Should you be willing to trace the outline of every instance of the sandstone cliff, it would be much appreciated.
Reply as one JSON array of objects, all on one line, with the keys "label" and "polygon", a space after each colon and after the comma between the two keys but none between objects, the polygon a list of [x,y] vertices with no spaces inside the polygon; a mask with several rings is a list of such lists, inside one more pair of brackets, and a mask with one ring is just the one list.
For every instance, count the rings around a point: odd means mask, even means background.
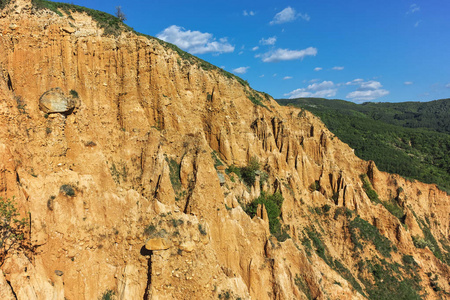
[{"label": "sandstone cliff", "polygon": [[[117,36],[107,35],[88,14],[76,10],[61,12],[61,16],[49,10],[33,8],[31,2],[18,0],[5,7],[0,16],[0,194],[3,199],[15,199],[22,217],[29,215],[30,225],[22,247],[11,248],[2,260],[0,276],[0,295],[2,299],[97,299],[111,296],[120,299],[379,299],[387,293],[401,292],[402,299],[417,295],[427,299],[449,298],[450,289],[449,196],[435,186],[406,180],[398,176],[379,172],[374,163],[359,160],[351,149],[326,129],[319,119],[306,111],[280,106],[267,95],[254,91],[246,84],[216,68],[211,68],[159,41],[125,30]],[[279,192],[284,198],[280,216],[284,238],[271,236],[266,209],[261,206],[253,219],[242,210],[263,192],[267,195]],[[260,169],[252,186],[246,185],[236,174],[224,172],[229,166],[245,167],[253,160],[259,161]],[[43,95],[51,89],[59,112],[43,107]],[[379,198],[369,198],[375,191]]]}]

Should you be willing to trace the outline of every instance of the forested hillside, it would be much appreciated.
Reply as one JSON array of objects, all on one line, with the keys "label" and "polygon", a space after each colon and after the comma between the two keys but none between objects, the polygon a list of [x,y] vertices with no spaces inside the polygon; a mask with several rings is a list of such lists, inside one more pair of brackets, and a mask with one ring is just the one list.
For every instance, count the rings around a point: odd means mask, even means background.
[{"label": "forested hillside", "polygon": [[435,183],[442,189],[450,192],[450,99],[446,99],[427,102],[381,103],[371,103],[357,104],[342,100],[332,100],[313,98],[302,98],[300,99],[286,99],[276,100],[282,105],[291,105],[303,108],[319,116],[329,129],[341,139],[355,149],[355,153],[361,158],[367,160],[374,160],[381,170],[398,174],[411,179],[416,179],[428,183]]}]

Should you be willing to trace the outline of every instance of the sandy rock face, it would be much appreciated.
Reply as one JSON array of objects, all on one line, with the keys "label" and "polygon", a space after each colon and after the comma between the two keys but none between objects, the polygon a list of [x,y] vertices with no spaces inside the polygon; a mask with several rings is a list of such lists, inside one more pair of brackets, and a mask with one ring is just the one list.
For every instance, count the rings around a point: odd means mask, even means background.
[{"label": "sandy rock face", "polygon": [[[78,12],[63,18],[52,12],[32,10],[30,1],[19,1],[1,12],[0,23],[0,196],[7,199],[15,197],[19,213],[30,218],[25,244],[4,253],[0,283],[1,298],[36,299],[97,299],[109,294],[120,299],[211,299],[215,298],[268,299],[365,299],[374,293],[372,283],[377,280],[369,266],[385,269],[400,265],[395,276],[407,280],[418,279],[419,294],[430,299],[442,299],[450,290],[448,279],[449,196],[435,187],[377,171],[375,164],[360,160],[314,116],[305,111],[277,105],[270,96],[252,90],[248,85],[221,71],[175,51],[156,40],[125,32],[117,36],[107,36],[88,15]],[[254,198],[280,193],[284,199],[280,209],[266,203],[260,205],[254,217],[245,212]],[[251,187],[239,173],[256,158],[259,168]],[[363,186],[362,174],[366,174],[381,203],[372,202]],[[279,209],[279,224],[277,233],[270,224]],[[256,105],[249,98],[258,98],[264,106]]]}]

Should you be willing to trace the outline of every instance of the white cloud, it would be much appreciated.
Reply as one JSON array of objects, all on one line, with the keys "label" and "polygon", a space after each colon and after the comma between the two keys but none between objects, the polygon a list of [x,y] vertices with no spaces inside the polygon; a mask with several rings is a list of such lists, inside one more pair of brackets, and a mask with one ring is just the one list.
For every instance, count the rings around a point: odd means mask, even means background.
[{"label": "white cloud", "polygon": [[336,66],[331,69],[333,70],[338,70],[339,71],[344,69],[344,67],[342,66]]},{"label": "white cloud", "polygon": [[406,81],[405,83],[404,81],[404,85],[411,85],[414,83],[410,81]]},{"label": "white cloud", "polygon": [[240,67],[232,70],[233,73],[240,74],[245,74],[250,67],[246,66],[248,67]]},{"label": "white cloud", "polygon": [[291,76],[286,76],[282,79],[284,80],[288,80],[294,78]]},{"label": "white cloud", "polygon": [[315,69],[314,67],[314,71],[320,71],[324,68],[320,67],[316,67]]},{"label": "white cloud", "polygon": [[273,19],[270,23],[271,25],[276,24],[280,24],[293,21],[297,18],[295,9],[291,8],[292,7],[288,7],[283,10],[275,15]]},{"label": "white cloud", "polygon": [[263,74],[258,77],[262,78],[266,76],[265,75]]},{"label": "white cloud", "polygon": [[446,88],[450,88],[450,83],[449,83],[445,85]]},{"label": "white cloud", "polygon": [[241,55],[245,52],[243,51],[241,51],[237,54],[240,55]]},{"label": "white cloud", "polygon": [[364,81],[364,79],[359,78],[357,79],[353,79],[355,80],[346,83],[346,85],[357,85]]},{"label": "white cloud", "polygon": [[411,4],[409,10],[408,9],[407,14],[410,14],[420,11],[420,7],[416,4]]},{"label": "white cloud", "polygon": [[297,13],[296,10],[288,6],[280,12],[275,15],[273,19],[270,23],[270,25],[279,24],[285,23],[293,21],[299,17],[306,21],[310,21],[310,16],[307,14]]},{"label": "white cloud", "polygon": [[276,43],[277,39],[277,37],[275,36],[271,37],[270,37],[266,39],[263,38],[258,42],[262,45],[274,45]]},{"label": "white cloud", "polygon": [[313,47],[311,47],[301,50],[278,49],[271,51],[270,51],[261,55],[257,55],[254,57],[262,57],[262,61],[265,62],[276,62],[285,61],[289,60],[302,59],[306,56],[315,56],[317,53],[317,49]]},{"label": "white cloud", "polygon": [[376,90],[381,88],[382,86],[380,82],[371,80],[366,82],[361,82],[359,90],[365,91],[366,90]]},{"label": "white cloud", "polygon": [[420,20],[416,22],[414,26],[414,27],[418,27],[422,21],[423,20]]},{"label": "white cloud", "polygon": [[284,94],[284,96],[289,96],[290,99],[296,98],[307,97],[333,97],[337,94],[337,89],[335,88],[335,84],[331,81],[324,81],[320,83],[314,83],[309,85],[305,88],[300,88],[293,91],[289,93]]},{"label": "white cloud", "polygon": [[255,14],[255,12],[253,11],[248,11],[247,13],[247,10],[244,10],[243,13],[244,16],[254,16]]},{"label": "white cloud", "polygon": [[252,51],[255,51],[259,49],[259,48],[260,47],[256,46],[252,48]]},{"label": "white cloud", "polygon": [[160,32],[157,36],[158,38],[167,42],[172,43],[184,50],[194,54],[214,53],[218,54],[232,52],[234,51],[235,47],[228,43],[227,38],[220,38],[218,42],[211,33],[204,33],[197,31],[185,30],[184,28],[174,25],[173,25]]},{"label": "white cloud", "polygon": [[299,15],[302,19],[306,21],[310,21],[310,16],[309,15],[305,13],[306,14],[299,13]]},{"label": "white cloud", "polygon": [[357,102],[371,101],[389,94],[389,91],[382,89],[382,86],[380,82],[372,80],[368,81],[365,81],[361,79],[356,79],[351,82],[348,82],[347,85],[359,85],[356,91],[350,92],[352,93],[347,94],[346,98],[351,99]]},{"label": "white cloud", "polygon": [[389,91],[382,89],[378,90],[371,90],[359,91],[359,90],[349,93],[346,97],[346,98],[351,99],[357,102],[371,101],[389,94]]}]

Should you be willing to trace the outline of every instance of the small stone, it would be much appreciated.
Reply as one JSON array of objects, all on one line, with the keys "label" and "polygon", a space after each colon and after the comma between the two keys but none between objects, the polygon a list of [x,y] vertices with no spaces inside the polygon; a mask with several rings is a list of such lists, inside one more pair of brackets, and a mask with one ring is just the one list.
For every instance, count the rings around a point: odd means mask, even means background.
[{"label": "small stone", "polygon": [[54,271],[57,276],[61,276],[65,273],[62,272],[64,271],[56,270]]},{"label": "small stone", "polygon": [[185,242],[180,245],[180,249],[186,252],[192,252],[194,250],[195,246],[195,242],[191,241],[186,241],[188,242]]},{"label": "small stone", "polygon": [[152,238],[154,239],[150,239],[146,242],[145,247],[147,250],[151,250],[155,251],[156,250],[164,250],[169,249],[172,245],[171,241],[170,241],[165,238]]},{"label": "small stone", "polygon": [[66,32],[70,34],[75,32],[76,30],[75,28],[69,27],[64,27],[62,28],[61,29],[61,30]]}]

